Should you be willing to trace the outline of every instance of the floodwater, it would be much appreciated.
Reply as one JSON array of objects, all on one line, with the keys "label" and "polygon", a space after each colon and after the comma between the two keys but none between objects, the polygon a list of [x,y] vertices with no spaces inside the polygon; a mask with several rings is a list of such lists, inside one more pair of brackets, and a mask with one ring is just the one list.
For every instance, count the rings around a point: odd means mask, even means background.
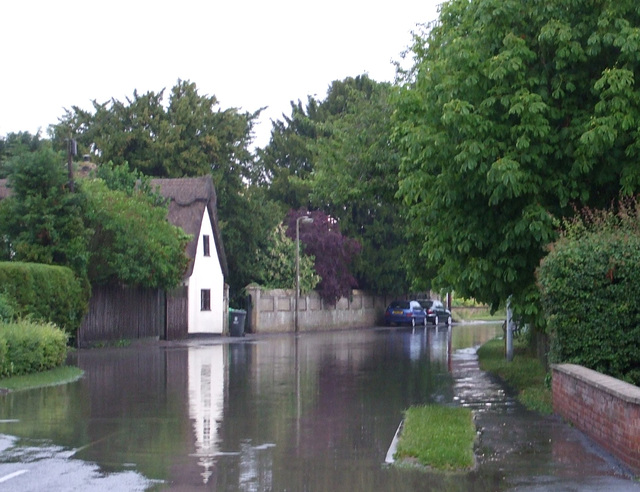
[{"label": "floodwater", "polygon": [[[538,417],[523,410],[504,389],[478,370],[473,349],[501,332],[500,324],[482,324],[426,329],[384,328],[339,332],[236,338],[202,338],[174,344],[148,344],[115,349],[79,350],[70,359],[86,372],[76,383],[0,396],[0,490],[47,491],[85,490],[348,491],[394,490],[491,491],[513,489],[609,490],[611,486],[634,486],[617,467],[568,426],[554,419]],[[478,470],[469,473],[443,474],[385,464],[395,434],[407,406],[425,403],[471,406],[476,412],[476,422],[481,433]],[[593,475],[593,481],[584,483],[584,475]]]}]

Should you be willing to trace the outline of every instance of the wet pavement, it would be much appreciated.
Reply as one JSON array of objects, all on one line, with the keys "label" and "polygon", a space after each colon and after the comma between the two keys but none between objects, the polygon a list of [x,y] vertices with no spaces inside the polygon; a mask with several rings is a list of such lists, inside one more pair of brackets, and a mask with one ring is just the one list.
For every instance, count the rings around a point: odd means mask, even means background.
[{"label": "wet pavement", "polygon": [[456,402],[473,409],[479,433],[479,446],[477,452],[480,473],[494,475],[503,489],[525,491],[640,491],[640,485],[634,480],[631,471],[599,447],[582,433],[556,416],[545,416],[529,411],[516,401],[515,395],[493,377],[479,370],[475,348],[458,350],[453,356],[454,393]]},{"label": "wet pavement", "polygon": [[[543,417],[523,409],[501,385],[479,370],[474,349],[500,332],[500,325],[459,325],[449,329],[376,328],[344,332],[192,339],[181,343],[140,345],[117,349],[79,350],[71,358],[86,374],[76,383],[0,396],[0,490],[47,491],[87,490],[350,491],[391,490],[395,491],[608,490],[640,490],[639,486],[616,461],[605,455],[580,433],[555,417]],[[413,404],[466,405],[474,409],[479,432],[478,467],[474,472],[447,474],[390,466],[384,462],[405,408]]]}]

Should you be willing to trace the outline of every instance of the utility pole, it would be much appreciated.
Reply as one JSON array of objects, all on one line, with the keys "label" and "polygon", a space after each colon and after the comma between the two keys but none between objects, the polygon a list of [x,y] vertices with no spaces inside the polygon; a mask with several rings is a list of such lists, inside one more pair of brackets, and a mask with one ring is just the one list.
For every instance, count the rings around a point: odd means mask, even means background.
[{"label": "utility pole", "polygon": [[506,325],[505,329],[506,345],[506,360],[510,363],[513,359],[513,320],[513,314],[511,308],[511,296],[507,299],[506,316]]},{"label": "utility pole", "polygon": [[77,156],[77,140],[70,138],[67,140],[68,146],[67,145],[68,155],[68,179],[69,189],[72,194],[74,191],[73,166],[73,156]]}]

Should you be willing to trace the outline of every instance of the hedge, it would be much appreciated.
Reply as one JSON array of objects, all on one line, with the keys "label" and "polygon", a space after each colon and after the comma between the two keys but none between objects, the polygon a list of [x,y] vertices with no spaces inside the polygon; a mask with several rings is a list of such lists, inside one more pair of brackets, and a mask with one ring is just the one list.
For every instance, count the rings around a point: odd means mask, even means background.
[{"label": "hedge", "polygon": [[90,294],[90,286],[88,282],[79,280],[71,269],[65,267],[31,263],[9,262],[0,262],[0,294],[3,306],[11,305],[14,317],[18,319],[27,318],[35,321],[50,322],[65,330],[70,336],[75,336],[84,316],[87,311]]},{"label": "hedge", "polygon": [[22,321],[14,323],[0,324],[0,377],[14,376],[39,372],[55,368],[63,364],[66,359],[68,335],[63,331],[50,323],[42,324],[29,321]]},{"label": "hedge", "polygon": [[559,240],[542,263],[538,271],[538,279],[546,315],[551,344],[550,362],[575,363],[634,384],[640,384],[640,233],[629,225],[622,227],[608,227],[612,219],[598,230],[594,227],[579,230]]}]

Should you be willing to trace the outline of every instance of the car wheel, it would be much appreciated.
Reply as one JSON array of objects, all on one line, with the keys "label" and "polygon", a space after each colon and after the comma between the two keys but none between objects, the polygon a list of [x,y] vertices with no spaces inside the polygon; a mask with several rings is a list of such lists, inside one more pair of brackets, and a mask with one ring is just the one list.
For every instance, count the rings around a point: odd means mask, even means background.
[{"label": "car wheel", "polygon": [[447,320],[447,325],[451,325],[452,323],[452,318],[450,315]]}]

